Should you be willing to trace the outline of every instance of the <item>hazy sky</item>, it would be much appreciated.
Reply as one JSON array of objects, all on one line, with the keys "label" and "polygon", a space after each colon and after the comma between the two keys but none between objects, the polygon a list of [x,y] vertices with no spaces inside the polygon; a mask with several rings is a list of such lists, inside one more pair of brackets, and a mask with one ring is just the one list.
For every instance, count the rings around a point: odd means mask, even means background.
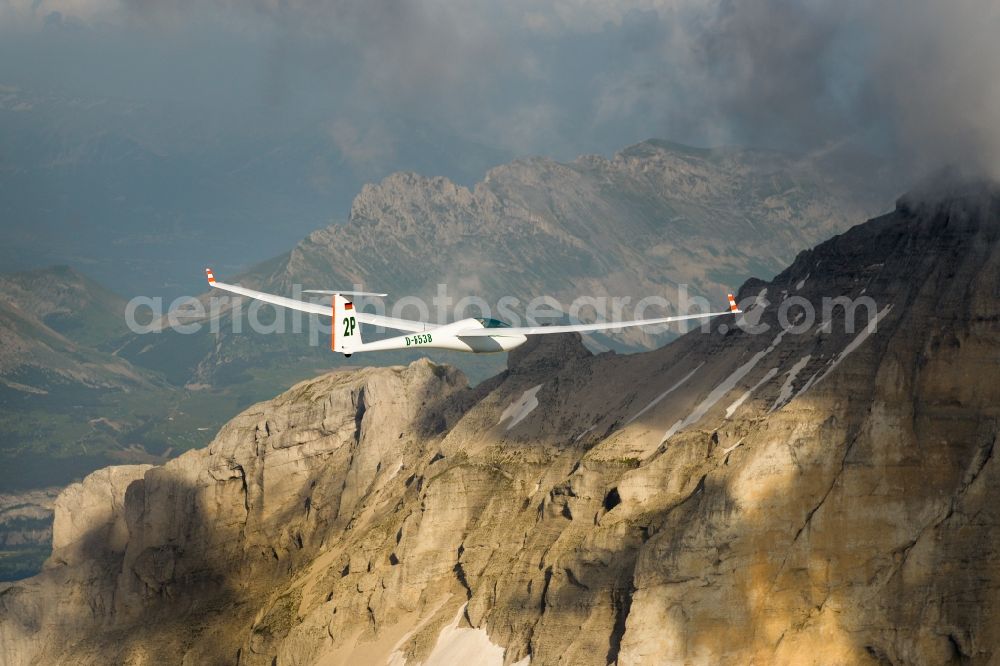
[{"label": "hazy sky", "polygon": [[355,0],[0,0],[0,82],[143,100],[166,100],[203,115],[210,125],[325,123],[330,142],[358,164],[389,165],[406,132],[419,125],[514,154],[550,154],[565,158],[586,152],[608,152],[652,135],[702,145],[739,143],[814,152],[856,145],[921,169],[957,159],[996,168],[1000,145],[1000,4],[992,0],[911,0],[814,2],[810,0],[506,0],[502,2]]}]

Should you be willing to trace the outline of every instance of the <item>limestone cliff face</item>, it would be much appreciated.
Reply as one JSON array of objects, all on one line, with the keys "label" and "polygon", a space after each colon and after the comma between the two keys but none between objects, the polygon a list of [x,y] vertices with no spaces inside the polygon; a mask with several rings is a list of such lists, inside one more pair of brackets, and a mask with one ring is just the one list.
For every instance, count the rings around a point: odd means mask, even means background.
[{"label": "limestone cliff face", "polygon": [[[65,493],[56,506],[56,551],[43,574],[0,592],[0,643],[6,663],[434,664],[460,662],[470,654],[494,664],[831,663],[990,663],[998,651],[1000,469],[993,454],[1000,425],[1000,193],[986,187],[935,200],[902,199],[896,210],[803,253],[772,282],[750,281],[741,289],[747,332],[724,318],[663,348],[637,356],[591,355],[574,335],[538,339],[510,356],[509,371],[472,390],[457,371],[429,363],[330,374],[304,383],[232,420],[209,446],[158,467],[103,470]],[[841,305],[823,322],[823,297],[871,298],[852,315]],[[798,316],[803,302],[815,303],[819,317]]]}]

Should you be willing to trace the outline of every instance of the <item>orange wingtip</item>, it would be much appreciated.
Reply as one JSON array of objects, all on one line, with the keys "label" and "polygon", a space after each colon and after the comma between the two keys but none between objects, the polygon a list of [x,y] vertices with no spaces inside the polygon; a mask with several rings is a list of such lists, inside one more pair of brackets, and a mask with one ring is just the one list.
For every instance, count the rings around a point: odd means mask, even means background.
[{"label": "orange wingtip", "polygon": [[730,311],[733,313],[740,313],[741,311],[739,309],[733,294],[728,294],[728,298],[730,307]]},{"label": "orange wingtip", "polygon": [[214,274],[210,268],[206,268],[205,270],[207,279],[209,283],[210,284],[214,284],[215,282]]}]

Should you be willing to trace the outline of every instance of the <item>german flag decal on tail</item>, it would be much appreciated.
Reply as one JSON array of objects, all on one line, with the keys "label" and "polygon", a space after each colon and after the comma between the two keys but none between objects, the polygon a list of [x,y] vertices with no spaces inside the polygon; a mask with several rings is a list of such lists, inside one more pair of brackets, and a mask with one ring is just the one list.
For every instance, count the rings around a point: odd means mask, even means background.
[{"label": "german flag decal on tail", "polygon": [[357,317],[357,313],[352,302],[348,300],[339,294],[334,294],[333,299],[333,318],[331,336],[331,350],[349,355],[360,348],[363,343]]}]

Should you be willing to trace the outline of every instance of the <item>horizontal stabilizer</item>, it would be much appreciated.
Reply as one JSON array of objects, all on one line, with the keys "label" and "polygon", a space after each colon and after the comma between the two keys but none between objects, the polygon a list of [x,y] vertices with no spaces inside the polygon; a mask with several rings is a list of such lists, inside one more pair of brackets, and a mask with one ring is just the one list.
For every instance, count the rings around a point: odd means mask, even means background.
[{"label": "horizontal stabilizer", "polygon": [[330,295],[359,296],[385,297],[389,294],[386,293],[380,293],[360,291],[336,290],[329,290],[307,289],[302,291],[302,293]]}]

